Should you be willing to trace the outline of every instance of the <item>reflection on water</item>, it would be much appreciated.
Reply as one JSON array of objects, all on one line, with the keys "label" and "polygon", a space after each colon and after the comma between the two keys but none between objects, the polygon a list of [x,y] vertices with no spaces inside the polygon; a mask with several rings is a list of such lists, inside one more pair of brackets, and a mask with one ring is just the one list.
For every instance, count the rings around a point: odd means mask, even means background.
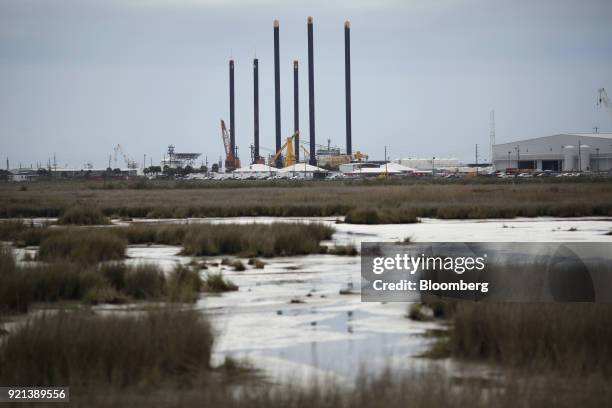
[{"label": "reflection on water", "polygon": [[[210,316],[219,335],[215,347],[215,359],[220,362],[225,355],[244,357],[276,379],[299,378],[304,382],[308,376],[322,375],[350,382],[362,370],[373,374],[387,367],[397,370],[419,370],[440,364],[451,370],[473,369],[482,372],[483,366],[474,367],[447,361],[442,363],[414,357],[425,350],[430,340],[423,336],[426,330],[440,327],[436,323],[414,322],[405,318],[408,307],[404,304],[361,303],[359,295],[339,295],[340,290],[352,286],[358,289],[360,280],[360,258],[325,255],[269,259],[264,269],[249,269],[239,273],[219,265],[226,276],[240,287],[239,291],[218,295],[204,295],[196,306]],[[337,224],[331,217],[305,220],[333,224],[337,231],[329,244],[359,244],[364,241],[398,241],[410,236],[413,241],[610,241],[612,237],[604,235],[612,225],[609,220],[580,219],[532,219],[473,221],[455,221],[425,220],[420,224],[398,225],[363,225]],[[187,263],[190,258],[177,256],[178,247],[141,247],[128,250],[133,262],[152,260],[170,267],[176,262]],[[243,223],[280,221],[274,218],[241,218],[237,219],[193,219],[188,222]],[[299,219],[289,218],[281,221],[294,222]]]},{"label": "reflection on water", "polygon": [[[226,355],[245,358],[277,380],[300,379],[305,382],[311,376],[320,375],[340,381],[352,381],[361,370],[375,374],[386,367],[396,370],[419,370],[442,364],[446,369],[459,371],[467,369],[482,371],[483,367],[448,361],[438,362],[414,357],[425,349],[431,340],[423,336],[426,330],[440,328],[437,323],[412,321],[406,318],[407,305],[400,303],[361,303],[359,294],[340,295],[340,289],[360,287],[360,258],[325,255],[311,255],[298,257],[266,259],[265,269],[254,269],[238,272],[224,266],[211,267],[210,271],[222,270],[226,277],[238,285],[240,290],[219,295],[204,294],[195,306],[209,316],[218,334],[213,358],[220,363]],[[612,227],[611,220],[542,218],[536,219],[462,221],[424,220],[419,224],[396,225],[366,225],[336,224],[336,218],[297,219],[293,218],[233,218],[229,219],[191,219],[186,222],[245,223],[286,221],[324,222],[334,226],[337,231],[329,244],[359,244],[364,241],[399,241],[409,237],[414,242],[597,241],[612,241],[612,236],[605,235]],[[179,255],[180,247],[154,245],[150,246],[130,246],[127,263],[155,263],[168,270],[178,263],[188,264],[193,258]],[[21,258],[32,249],[18,251]],[[161,220],[161,222],[181,222],[181,220]]]}]

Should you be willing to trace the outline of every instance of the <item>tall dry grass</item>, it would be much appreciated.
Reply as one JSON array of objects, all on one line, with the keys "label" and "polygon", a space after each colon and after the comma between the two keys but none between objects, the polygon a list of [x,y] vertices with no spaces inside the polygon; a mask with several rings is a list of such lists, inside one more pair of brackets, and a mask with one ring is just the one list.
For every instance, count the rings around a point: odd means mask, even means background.
[{"label": "tall dry grass", "polygon": [[269,256],[288,256],[321,252],[320,241],[331,239],[334,229],[323,224],[307,223],[236,224],[178,224],[146,225],[136,224],[124,229],[114,229],[124,235],[131,244],[151,243],[173,245],[183,245],[185,254],[195,256],[216,255]]},{"label": "tall dry grass", "polygon": [[38,255],[40,260],[47,261],[51,261],[64,260],[87,265],[93,264],[104,261],[124,259],[127,242],[111,230],[95,229],[97,230],[68,229],[55,232],[50,234],[41,241]]},{"label": "tall dry grass", "polygon": [[99,209],[95,207],[85,206],[77,206],[66,209],[58,219],[57,223],[61,225],[106,225],[110,223],[107,217],[105,217]]},{"label": "tall dry grass", "polygon": [[230,224],[133,224],[128,227],[98,228],[70,228],[7,228],[5,236],[20,245],[40,245],[39,258],[46,261],[65,260],[87,264],[124,258],[126,244],[149,244],[182,245],[186,255],[243,255],[248,257],[261,256],[287,256],[317,253],[324,251],[320,246],[321,241],[331,239],[334,229],[326,225],[315,223]]},{"label": "tall dry grass", "polygon": [[124,387],[132,385],[150,385],[173,380],[185,385],[207,372],[214,338],[211,327],[197,312],[160,310],[137,316],[101,316],[84,312],[62,312],[52,315],[48,314],[31,318],[0,344],[0,382],[4,385],[36,386],[81,385],[92,385]]},{"label": "tall dry grass", "polygon": [[360,207],[350,210],[345,217],[345,222],[355,224],[389,224],[410,223],[414,223],[418,222],[417,211],[406,209],[396,209],[392,208],[380,210],[381,209],[373,208]]},{"label": "tall dry grass", "polygon": [[6,247],[0,247],[0,314],[27,312],[33,302],[83,301],[87,303],[120,303],[132,300],[165,300],[175,302],[195,302],[204,288],[204,283],[197,270],[178,265],[168,273],[163,273],[158,266],[145,264],[133,266],[128,266],[122,263],[108,263],[97,266],[64,261],[24,265],[17,265],[10,249]]},{"label": "tall dry grass", "polygon": [[107,216],[149,217],[160,218],[259,216],[342,216],[357,208],[375,208],[388,211],[394,218],[408,211],[417,217],[460,218],[508,218],[520,216],[608,216],[612,214],[612,187],[608,179],[597,180],[577,179],[562,181],[547,179],[519,183],[471,180],[456,182],[437,182],[423,181],[403,182],[393,181],[384,183],[368,181],[364,182],[279,184],[239,183],[151,183],[147,189],[118,188],[106,190],[92,189],[95,183],[35,183],[25,192],[9,184],[0,185],[0,217],[59,216],[67,209],[77,205],[97,207]]},{"label": "tall dry grass", "polygon": [[171,229],[163,227],[155,233],[156,226],[134,226],[127,229],[126,233],[129,238],[140,242],[144,236],[155,239],[156,243],[180,243],[184,246],[183,253],[187,255],[200,256],[229,255],[239,255],[247,257],[262,256],[266,257],[277,256],[287,256],[316,253],[321,252],[320,241],[331,239],[333,228],[320,224],[285,223],[237,225],[219,224],[195,224],[183,226],[175,226]]},{"label": "tall dry grass", "polygon": [[454,306],[445,309],[451,320],[452,326],[448,340],[448,350],[456,357],[485,360],[523,369],[539,371],[552,371],[575,376],[602,375],[606,377],[612,375],[612,305],[604,304],[558,304],[505,304],[458,302]]},{"label": "tall dry grass", "polygon": [[10,248],[0,245],[0,316],[5,313],[14,312],[26,312],[30,303],[32,302],[33,296],[30,279],[23,276],[17,266],[13,255]]}]

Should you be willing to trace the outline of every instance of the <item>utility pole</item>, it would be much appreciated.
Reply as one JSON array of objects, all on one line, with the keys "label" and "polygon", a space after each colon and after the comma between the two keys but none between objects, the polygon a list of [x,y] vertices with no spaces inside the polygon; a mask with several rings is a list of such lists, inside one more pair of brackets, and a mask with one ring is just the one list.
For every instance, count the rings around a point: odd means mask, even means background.
[{"label": "utility pole", "polygon": [[578,171],[581,172],[582,172],[581,157],[581,142],[579,139],[578,144],[578,151],[579,167]]},{"label": "utility pole", "polygon": [[478,164],[478,144],[476,144],[475,147],[475,159],[476,171],[476,175],[478,175],[478,169],[479,171]]},{"label": "utility pole", "polygon": [[596,157],[597,169],[597,173],[599,173],[599,150],[601,149],[597,148],[596,149]]},{"label": "utility pole", "polygon": [[516,146],[517,156],[517,172],[520,168],[520,145],[517,144]]},{"label": "utility pole", "polygon": [[384,149],[385,167],[385,177],[386,179],[388,178],[388,174],[387,157],[387,147],[385,144]]},{"label": "utility pole", "polygon": [[435,176],[435,156],[433,156],[432,159],[432,177]]},{"label": "utility pole", "polygon": [[493,151],[493,147],[495,144],[495,114],[494,110],[491,110],[490,115],[490,161],[492,166],[494,166]]}]

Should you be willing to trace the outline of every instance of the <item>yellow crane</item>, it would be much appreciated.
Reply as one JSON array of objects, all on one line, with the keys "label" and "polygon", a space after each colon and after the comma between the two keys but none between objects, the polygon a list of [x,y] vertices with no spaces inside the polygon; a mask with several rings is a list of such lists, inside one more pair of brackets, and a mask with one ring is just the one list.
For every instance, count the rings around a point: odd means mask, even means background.
[{"label": "yellow crane", "polygon": [[296,131],[292,136],[288,137],[285,143],[281,147],[269,160],[269,166],[275,166],[276,161],[285,149],[286,153],[283,157],[283,167],[287,167],[295,164],[296,160],[294,150],[294,139],[299,135],[299,131]]}]

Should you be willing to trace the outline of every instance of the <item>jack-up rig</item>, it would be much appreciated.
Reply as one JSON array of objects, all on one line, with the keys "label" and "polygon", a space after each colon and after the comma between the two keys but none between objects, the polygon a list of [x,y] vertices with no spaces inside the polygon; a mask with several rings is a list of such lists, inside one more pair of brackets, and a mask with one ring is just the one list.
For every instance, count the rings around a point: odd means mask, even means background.
[{"label": "jack-up rig", "polygon": [[[275,148],[271,157],[268,162],[268,166],[285,167],[300,162],[300,150],[304,151],[308,157],[302,158],[312,165],[320,165],[330,168],[335,168],[341,164],[353,161],[367,161],[369,155],[353,150],[352,141],[351,108],[350,24],[347,20],[344,25],[345,98],[346,108],[345,114],[346,138],[346,149],[331,148],[329,140],[327,147],[316,144],[315,133],[314,68],[314,43],[313,38],[314,26],[312,17],[307,17],[307,34],[308,56],[307,66],[308,88],[308,102],[307,106],[309,123],[308,140],[302,140],[299,123],[298,60],[293,60],[293,100],[294,132],[281,146],[281,142],[280,59],[280,27],[278,19],[273,21],[274,53],[273,70],[274,74],[275,134]],[[229,129],[221,120],[222,136],[226,155],[225,166],[225,172],[231,172],[241,166],[235,141],[234,99],[234,58],[229,59],[229,94],[230,116]],[[260,155],[260,148],[268,150],[260,146],[259,123],[259,61],[256,57],[253,61],[253,96],[254,124],[253,144],[251,148],[251,164],[265,164],[264,157]],[[302,146],[307,145],[308,149]]]}]

